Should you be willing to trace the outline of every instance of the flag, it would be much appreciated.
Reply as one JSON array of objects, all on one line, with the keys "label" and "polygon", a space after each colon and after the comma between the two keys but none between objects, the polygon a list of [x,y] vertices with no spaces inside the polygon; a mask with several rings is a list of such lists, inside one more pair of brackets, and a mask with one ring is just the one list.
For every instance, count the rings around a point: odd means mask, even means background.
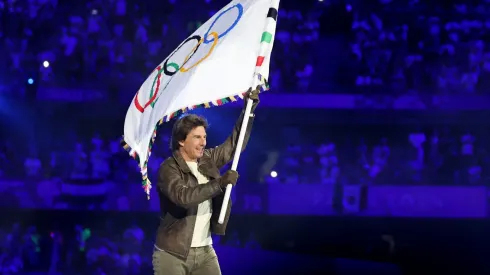
[{"label": "flag", "polygon": [[264,91],[268,89],[267,79],[269,75],[270,56],[272,49],[280,0],[233,0],[219,11],[186,39],[162,62],[154,70],[136,93],[127,112],[124,127],[123,146],[138,163],[142,176],[142,187],[149,197],[151,185],[148,179],[147,167],[152,145],[156,136],[158,126],[185,112],[196,108],[217,106],[243,98],[244,93],[253,85],[259,83]]}]

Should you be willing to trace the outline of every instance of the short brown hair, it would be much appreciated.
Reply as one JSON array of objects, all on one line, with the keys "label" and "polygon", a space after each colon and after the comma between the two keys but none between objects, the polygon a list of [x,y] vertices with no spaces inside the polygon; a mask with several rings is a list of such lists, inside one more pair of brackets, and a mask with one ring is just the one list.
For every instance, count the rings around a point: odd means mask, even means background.
[{"label": "short brown hair", "polygon": [[208,124],[207,120],[203,117],[195,114],[187,114],[178,119],[174,124],[172,130],[172,134],[170,144],[170,148],[172,151],[179,150],[180,146],[179,142],[185,140],[187,136],[191,131],[197,127],[201,126],[206,129],[208,128]]}]

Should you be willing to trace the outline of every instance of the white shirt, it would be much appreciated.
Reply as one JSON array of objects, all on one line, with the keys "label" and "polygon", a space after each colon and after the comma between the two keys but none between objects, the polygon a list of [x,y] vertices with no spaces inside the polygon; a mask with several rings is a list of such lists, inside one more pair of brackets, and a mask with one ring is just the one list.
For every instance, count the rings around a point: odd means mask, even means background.
[{"label": "white shirt", "polygon": [[[210,228],[210,224],[212,213],[212,200],[210,199],[206,201],[199,204],[196,219],[191,245],[191,247],[200,247],[210,245],[212,244],[212,241]],[[197,179],[199,184],[205,184],[209,181],[207,177],[201,174],[198,170],[198,166],[197,162],[186,162],[188,166],[193,174]]]}]

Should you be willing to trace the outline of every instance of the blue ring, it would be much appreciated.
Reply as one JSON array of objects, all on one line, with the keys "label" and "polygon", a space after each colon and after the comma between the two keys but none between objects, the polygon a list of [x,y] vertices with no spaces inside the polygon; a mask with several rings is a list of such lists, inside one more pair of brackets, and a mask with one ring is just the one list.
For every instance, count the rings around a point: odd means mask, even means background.
[{"label": "blue ring", "polygon": [[243,6],[239,3],[235,5],[220,13],[215,19],[205,34],[203,44],[208,44],[214,42],[214,36],[211,41],[207,39],[212,28],[221,16],[223,15],[234,8],[238,8],[238,15],[233,24],[224,32],[218,36],[218,38],[222,38],[224,36],[235,27],[240,20],[243,14]]}]

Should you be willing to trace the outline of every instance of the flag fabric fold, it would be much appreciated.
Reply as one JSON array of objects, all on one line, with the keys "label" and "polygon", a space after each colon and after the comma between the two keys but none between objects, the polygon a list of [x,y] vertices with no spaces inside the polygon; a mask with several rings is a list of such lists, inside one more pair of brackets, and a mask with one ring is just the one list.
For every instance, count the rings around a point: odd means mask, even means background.
[{"label": "flag fabric fold", "polygon": [[178,46],[164,61],[159,64],[142,85],[134,97],[126,114],[122,146],[138,163],[142,176],[142,186],[149,198],[151,184],[148,179],[147,166],[159,125],[170,120],[182,113],[201,107],[207,108],[235,101],[241,98],[253,83],[259,83],[262,92],[269,89],[268,82],[270,58],[275,32],[275,24],[270,24],[270,20],[277,21],[277,9],[279,0],[233,0],[219,11]]}]

